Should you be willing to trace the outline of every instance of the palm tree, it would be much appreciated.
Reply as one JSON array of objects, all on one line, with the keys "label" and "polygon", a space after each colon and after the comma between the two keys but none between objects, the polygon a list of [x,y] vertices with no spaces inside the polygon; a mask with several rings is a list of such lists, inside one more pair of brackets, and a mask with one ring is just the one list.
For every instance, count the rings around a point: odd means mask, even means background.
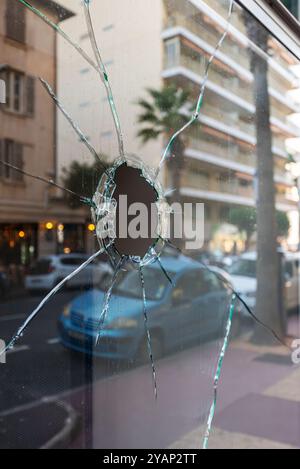
[{"label": "palm tree", "polygon": [[[138,117],[138,122],[143,126],[138,133],[138,137],[145,143],[156,139],[162,135],[167,142],[177,130],[179,130],[189,120],[182,112],[182,108],[188,105],[189,92],[186,90],[179,89],[172,85],[166,86],[161,90],[148,89],[149,99],[139,99],[138,104],[141,109],[141,113]],[[182,174],[184,163],[184,153],[186,144],[185,139],[186,137],[184,133],[176,139],[171,150],[172,154],[167,160],[167,164],[171,177],[171,187],[174,191],[172,194],[171,201],[180,201],[180,193]]]},{"label": "palm tree", "polygon": [[[272,150],[272,135],[270,121],[270,104],[268,88],[268,61],[261,55],[251,48],[250,53],[251,70],[254,76],[254,95],[256,110],[257,159],[257,177],[258,183],[257,206],[257,253],[258,257],[257,268],[257,315],[264,323],[272,327],[282,337],[284,333],[282,324],[279,297],[281,293],[278,289],[279,283],[279,257],[277,253],[277,238],[274,175],[274,164]],[[249,39],[264,52],[268,53],[268,44],[269,34],[266,29],[262,26],[249,14],[245,12],[244,19]],[[266,340],[265,332],[259,327],[254,335],[255,341],[260,342]]]}]

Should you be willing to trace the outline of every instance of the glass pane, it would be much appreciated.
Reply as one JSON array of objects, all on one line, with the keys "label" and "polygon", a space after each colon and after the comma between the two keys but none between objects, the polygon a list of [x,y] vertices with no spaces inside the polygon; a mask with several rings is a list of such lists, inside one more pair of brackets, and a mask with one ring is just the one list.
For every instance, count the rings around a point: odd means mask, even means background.
[{"label": "glass pane", "polygon": [[103,0],[99,2],[33,2],[0,0],[0,77],[4,79],[7,99],[0,108],[0,363],[0,448],[135,448],[299,448],[299,235],[300,74],[297,60],[250,16],[231,0]]}]

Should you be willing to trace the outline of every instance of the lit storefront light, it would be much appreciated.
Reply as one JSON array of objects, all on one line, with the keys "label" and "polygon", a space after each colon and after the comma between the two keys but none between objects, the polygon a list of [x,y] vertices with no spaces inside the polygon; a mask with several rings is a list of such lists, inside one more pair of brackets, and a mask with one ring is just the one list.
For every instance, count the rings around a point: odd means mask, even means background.
[{"label": "lit storefront light", "polygon": [[94,224],[90,224],[88,225],[88,229],[90,232],[94,232],[96,230],[96,226]]},{"label": "lit storefront light", "polygon": [[54,226],[55,225],[51,222],[47,222],[45,226],[45,228],[49,231],[53,230]]}]

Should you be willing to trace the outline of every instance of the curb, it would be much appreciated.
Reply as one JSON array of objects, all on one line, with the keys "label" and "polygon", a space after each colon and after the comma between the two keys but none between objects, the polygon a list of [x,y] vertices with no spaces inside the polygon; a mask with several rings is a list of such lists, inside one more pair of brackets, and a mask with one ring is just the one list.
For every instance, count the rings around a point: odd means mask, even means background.
[{"label": "curb", "polygon": [[5,418],[14,418],[20,414],[26,415],[26,417],[30,422],[30,412],[36,413],[32,420],[36,419],[39,414],[39,407],[52,406],[62,413],[60,424],[57,425],[56,431],[57,433],[52,434],[51,438],[47,441],[47,435],[45,435],[45,439],[41,441],[31,445],[28,440],[26,449],[29,449],[29,446],[36,449],[63,449],[69,445],[77,436],[80,432],[82,427],[82,423],[80,415],[75,411],[71,405],[61,400],[57,399],[57,397],[46,397],[39,400],[0,413],[0,421],[4,421]]},{"label": "curb", "polygon": [[46,404],[53,403],[62,408],[68,415],[65,421],[64,428],[39,449],[47,450],[54,449],[63,449],[68,441],[75,438],[79,432],[81,428],[81,419],[79,415],[73,408],[71,405],[65,402],[54,399],[49,398],[45,398],[41,401]]}]

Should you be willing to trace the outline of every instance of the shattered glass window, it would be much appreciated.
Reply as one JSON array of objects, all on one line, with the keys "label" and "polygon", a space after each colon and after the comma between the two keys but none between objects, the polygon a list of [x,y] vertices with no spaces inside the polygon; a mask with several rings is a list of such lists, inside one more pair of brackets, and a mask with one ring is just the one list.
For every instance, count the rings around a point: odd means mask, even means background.
[{"label": "shattered glass window", "polygon": [[0,0],[0,428],[0,448],[132,449],[137,448],[191,449],[224,448],[300,448],[299,357],[299,235],[300,73],[298,60],[249,14],[231,0],[56,0]]}]

